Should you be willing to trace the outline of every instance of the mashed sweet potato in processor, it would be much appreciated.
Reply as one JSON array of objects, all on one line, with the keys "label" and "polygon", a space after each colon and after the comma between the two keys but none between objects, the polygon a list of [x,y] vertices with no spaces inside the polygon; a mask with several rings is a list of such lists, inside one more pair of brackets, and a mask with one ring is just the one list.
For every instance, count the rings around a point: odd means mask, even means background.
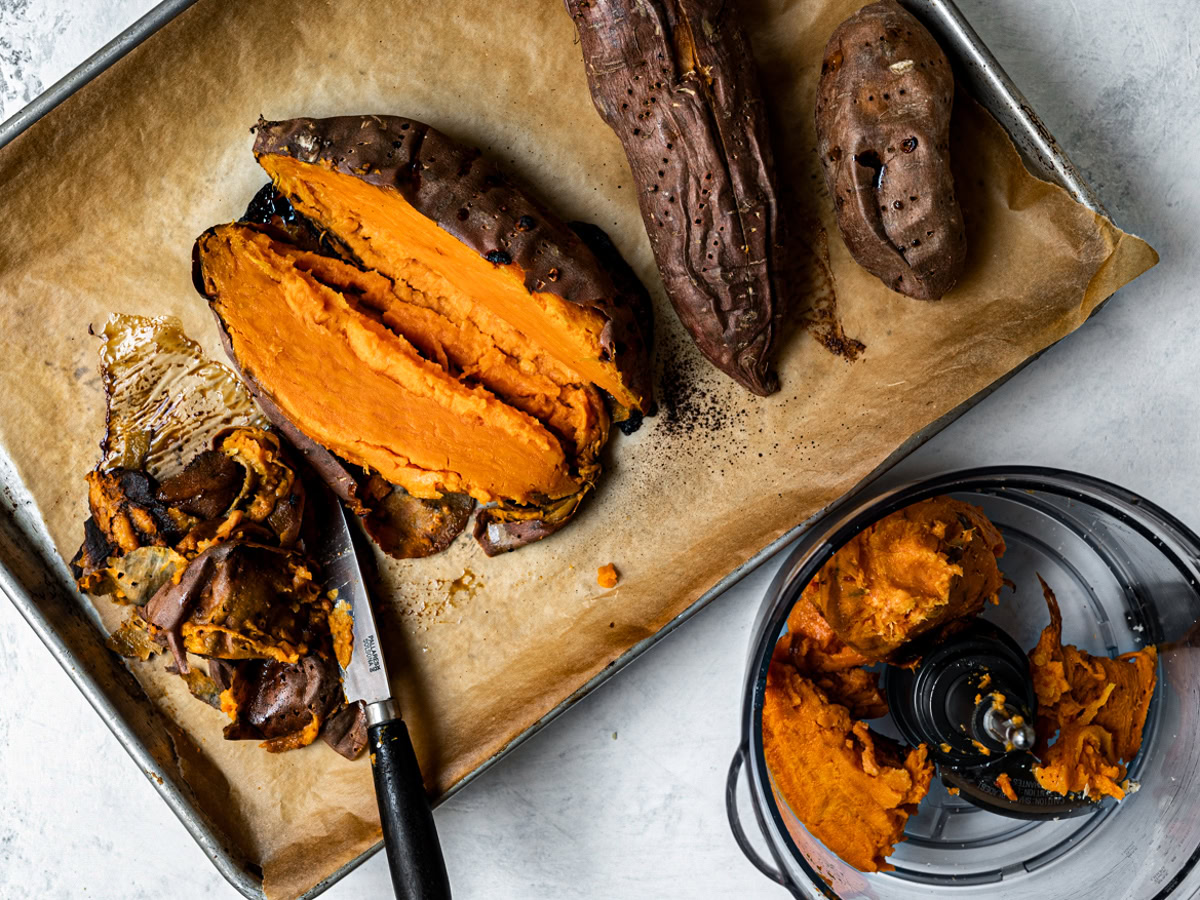
[{"label": "mashed sweet potato in processor", "polygon": [[870,659],[887,659],[908,642],[951,621],[979,613],[986,601],[995,601],[1003,582],[997,563],[1005,548],[1002,536],[978,507],[947,497],[936,497],[907,507],[868,527],[842,547],[805,589],[804,596],[823,617],[846,646]]},{"label": "mashed sweet potato in processor", "polygon": [[767,678],[762,721],[765,759],[777,789],[808,830],[843,860],[864,872],[892,870],[886,859],[903,836],[905,824],[927,792],[934,772],[924,745],[906,751],[889,740],[870,731],[864,722],[854,722],[845,706],[834,703],[812,681],[788,665],[772,664]]},{"label": "mashed sweet potato in processor", "polygon": [[986,600],[994,600],[1003,582],[995,560],[1005,549],[999,532],[977,507],[940,496],[889,515],[850,540],[809,583],[788,614],[787,629],[776,644],[764,697],[763,719],[764,753],[777,790],[810,832],[850,865],[867,872],[891,869],[885,860],[903,836],[906,822],[928,790],[934,770],[925,745],[907,749],[871,731],[862,719],[887,715],[888,707],[871,664],[890,656],[918,635],[979,612]]},{"label": "mashed sweet potato in processor", "polygon": [[1126,765],[1133,760],[1141,746],[1143,731],[1156,683],[1157,671],[1157,651],[1154,645],[1113,659],[1093,656],[1075,647],[1062,644],[1062,617],[1053,591],[1041,580],[1051,619],[1030,655],[1031,669],[1039,706],[1038,723],[1040,765],[1033,768],[1034,777],[1044,789],[1061,794],[1080,792],[1090,796],[1107,795],[1122,799],[1125,794]]}]

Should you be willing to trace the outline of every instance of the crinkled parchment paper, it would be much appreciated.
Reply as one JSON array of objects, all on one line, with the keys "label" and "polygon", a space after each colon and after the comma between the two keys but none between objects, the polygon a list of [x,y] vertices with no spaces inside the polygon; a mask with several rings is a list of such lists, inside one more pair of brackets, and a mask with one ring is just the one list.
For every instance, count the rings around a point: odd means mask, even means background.
[{"label": "crinkled parchment paper", "polygon": [[[812,101],[824,40],[856,0],[747,0],[746,13],[774,118],[779,176],[797,215],[824,218],[840,319],[846,333],[867,346],[854,364],[831,354],[799,327],[782,347],[782,392],[764,401],[736,388],[703,365],[663,299],[620,145],[592,109],[572,23],[557,0],[454,0],[225,2],[202,0],[0,153],[0,442],[17,464],[63,557],[77,549],[86,512],[84,474],[97,460],[105,404],[96,372],[98,340],[87,333],[111,312],[177,315],[214,358],[220,358],[214,323],[191,285],[191,243],[202,230],[238,216],[264,177],[251,157],[249,127],[259,117],[385,112],[419,118],[487,152],[530,183],[564,215],[604,226],[657,297],[662,411],[633,437],[615,436],[601,488],[572,526],[544,542],[489,561],[467,535],[439,558],[382,564],[378,594],[397,691],[431,786],[442,792],[498,751],[636,642],[653,634],[735,566],[855,485],[905,440],[1083,322],[1098,303],[1155,262],[1154,251],[1027,172],[1000,127],[968,99],[957,103],[953,150],[971,248],[967,276],[942,302],[924,303],[894,295],[853,264],[831,224],[813,150]],[[263,867],[269,897],[294,897],[373,844],[379,835],[368,764],[346,762],[322,745],[279,756],[220,738],[223,715],[196,702],[158,666],[133,664],[150,697],[196,741],[182,767],[204,811],[225,827],[235,847]],[[612,561],[622,574],[615,590],[597,588],[596,568]]]}]

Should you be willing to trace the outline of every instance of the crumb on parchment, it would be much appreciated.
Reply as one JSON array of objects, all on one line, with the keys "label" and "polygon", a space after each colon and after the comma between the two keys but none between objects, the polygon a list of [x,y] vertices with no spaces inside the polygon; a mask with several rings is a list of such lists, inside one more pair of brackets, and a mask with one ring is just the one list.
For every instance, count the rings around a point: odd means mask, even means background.
[{"label": "crumb on parchment", "polygon": [[619,574],[612,562],[598,568],[597,581],[598,585],[604,588],[612,588],[617,585],[619,578]]}]

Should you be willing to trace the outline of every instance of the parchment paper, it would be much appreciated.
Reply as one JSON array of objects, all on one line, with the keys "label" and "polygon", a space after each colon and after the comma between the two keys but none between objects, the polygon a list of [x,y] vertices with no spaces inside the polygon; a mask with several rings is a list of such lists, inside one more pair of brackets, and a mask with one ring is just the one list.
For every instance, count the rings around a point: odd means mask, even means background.
[{"label": "parchment paper", "polygon": [[[1153,250],[1027,172],[1000,127],[967,98],[957,102],[953,150],[971,250],[967,276],[942,302],[922,303],[892,294],[854,265],[832,226],[813,151],[812,99],[824,41],[858,0],[746,0],[746,15],[774,120],[780,181],[800,216],[825,220],[839,316],[847,334],[867,345],[857,363],[834,356],[798,327],[781,350],[782,392],[762,401],[733,386],[702,363],[663,299],[621,148],[593,110],[572,23],[557,0],[454,0],[225,2],[202,0],[0,153],[0,442],[17,464],[63,557],[74,554],[86,512],[84,473],[95,464],[105,408],[88,323],[100,324],[110,312],[177,315],[214,358],[220,358],[213,322],[190,282],[192,242],[204,228],[237,216],[264,177],[251,157],[249,127],[259,117],[385,112],[416,117],[483,149],[531,185],[563,215],[601,224],[657,297],[662,412],[632,437],[616,436],[598,494],[569,528],[541,543],[490,561],[466,536],[440,557],[406,563],[383,562],[377,592],[396,689],[431,787],[444,791],[522,732],[636,642],[653,634],[735,566],[855,485],[912,435],[1080,324],[1101,300],[1157,261]],[[348,763],[322,745],[278,756],[220,737],[223,715],[195,701],[160,666],[132,665],[151,696],[197,743],[183,767],[206,812],[222,823],[246,857],[262,865],[269,897],[294,897],[373,844],[379,833],[367,763]],[[613,561],[622,575],[615,590],[597,588],[596,568]],[[116,763],[113,777],[133,777]]]}]

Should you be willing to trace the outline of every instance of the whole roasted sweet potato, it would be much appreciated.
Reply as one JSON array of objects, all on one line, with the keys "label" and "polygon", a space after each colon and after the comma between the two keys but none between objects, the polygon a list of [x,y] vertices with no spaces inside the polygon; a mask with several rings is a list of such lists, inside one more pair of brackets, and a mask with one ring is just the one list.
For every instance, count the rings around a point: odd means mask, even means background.
[{"label": "whole roasted sweet potato", "polygon": [[591,92],[597,110],[623,143],[637,189],[642,216],[669,299],[697,345],[715,366],[756,394],[767,395],[779,386],[770,364],[780,318],[781,232],[765,111],[747,41],[738,21],[735,4],[713,0],[566,0],[566,5],[577,26]]},{"label": "whole roasted sweet potato", "polygon": [[881,0],[862,9],[835,29],[825,51],[816,104],[818,147],[843,240],[858,263],[894,290],[917,299],[938,299],[950,290],[960,277],[966,257],[966,237],[949,158],[949,130],[955,83],[948,60],[931,34],[894,0]]},{"label": "whole roasted sweet potato", "polygon": [[606,249],[588,229],[568,226],[517,187],[476,151],[458,144],[423,123],[397,117],[369,116],[258,123],[255,156],[272,179],[275,193],[260,195],[245,221],[213,228],[197,240],[195,280],[219,321],[226,349],[266,412],[394,555],[423,555],[443,549],[463,526],[475,501],[489,505],[486,550],[510,549],[560,528],[595,482],[611,420],[632,427],[651,409],[651,312],[644,289],[604,256]]}]

